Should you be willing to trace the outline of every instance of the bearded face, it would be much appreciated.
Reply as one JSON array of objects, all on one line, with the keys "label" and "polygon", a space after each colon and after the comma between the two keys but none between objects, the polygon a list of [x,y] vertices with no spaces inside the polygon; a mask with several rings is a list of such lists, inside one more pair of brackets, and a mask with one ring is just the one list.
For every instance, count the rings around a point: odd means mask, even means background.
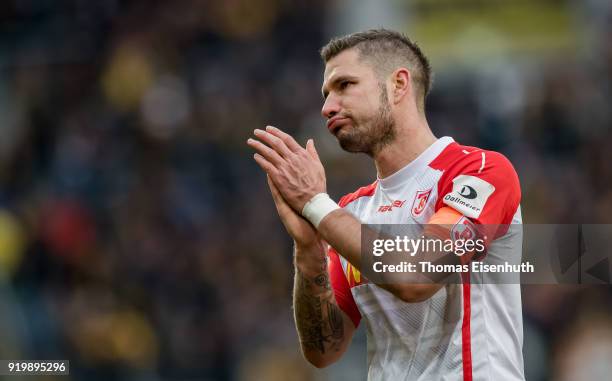
[{"label": "bearded face", "polygon": [[322,90],[324,102],[321,112],[322,116],[327,119],[327,128],[338,140],[342,148],[349,152],[363,152],[373,157],[396,138],[395,121],[387,94],[386,74],[377,72],[376,66],[369,62],[360,59],[359,52],[355,49],[348,49],[329,60],[326,65]]},{"label": "bearded face", "polygon": [[347,112],[346,116],[351,119],[352,123],[339,130],[336,135],[340,145],[345,151],[355,153],[365,153],[372,156],[379,152],[383,148],[394,140],[395,136],[395,124],[392,116],[389,102],[384,84],[379,84],[379,108],[369,115],[360,115],[356,112]]}]

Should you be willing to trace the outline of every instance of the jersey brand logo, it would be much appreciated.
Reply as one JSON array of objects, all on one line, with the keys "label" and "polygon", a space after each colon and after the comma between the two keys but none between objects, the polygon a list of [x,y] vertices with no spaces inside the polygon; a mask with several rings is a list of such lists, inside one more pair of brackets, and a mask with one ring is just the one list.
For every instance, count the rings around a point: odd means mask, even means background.
[{"label": "jersey brand logo", "polygon": [[426,205],[430,195],[432,189],[428,189],[430,190],[421,191],[417,191],[412,205],[411,212],[414,218],[415,217],[416,217],[422,213],[425,208]]},{"label": "jersey brand logo", "polygon": [[394,207],[396,208],[400,208],[404,205],[405,201],[406,200],[395,200],[389,205],[383,205],[379,207],[377,211],[380,212],[387,212],[392,211]]},{"label": "jersey brand logo", "polygon": [[468,185],[464,185],[461,189],[459,193],[462,196],[467,199],[475,199],[477,196],[475,189]]}]

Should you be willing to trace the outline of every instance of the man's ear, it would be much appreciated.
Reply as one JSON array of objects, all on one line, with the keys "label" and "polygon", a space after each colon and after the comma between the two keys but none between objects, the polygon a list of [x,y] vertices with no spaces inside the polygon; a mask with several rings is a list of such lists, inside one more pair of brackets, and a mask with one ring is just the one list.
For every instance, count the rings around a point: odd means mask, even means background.
[{"label": "man's ear", "polygon": [[405,68],[398,68],[392,73],[391,78],[392,85],[393,101],[395,104],[399,103],[402,99],[410,94],[412,90],[411,85],[412,80],[410,71]]}]

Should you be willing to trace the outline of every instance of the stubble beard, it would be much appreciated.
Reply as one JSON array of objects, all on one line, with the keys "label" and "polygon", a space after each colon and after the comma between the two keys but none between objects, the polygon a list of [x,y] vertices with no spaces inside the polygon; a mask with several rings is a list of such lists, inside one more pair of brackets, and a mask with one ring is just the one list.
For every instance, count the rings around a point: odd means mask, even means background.
[{"label": "stubble beard", "polygon": [[386,146],[394,141],[395,137],[395,122],[391,114],[390,106],[384,85],[380,85],[380,105],[375,115],[368,120],[360,122],[349,116],[353,122],[352,128],[348,131],[340,132],[337,136],[340,145],[343,150],[353,153],[365,153],[370,156],[374,156]]}]

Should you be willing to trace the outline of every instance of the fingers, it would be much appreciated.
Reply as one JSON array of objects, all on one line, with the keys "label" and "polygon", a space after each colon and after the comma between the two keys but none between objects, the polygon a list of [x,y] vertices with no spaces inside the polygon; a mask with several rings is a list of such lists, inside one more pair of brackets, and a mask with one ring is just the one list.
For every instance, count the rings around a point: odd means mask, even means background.
[{"label": "fingers", "polygon": [[[291,169],[294,175],[308,168],[308,161],[316,161],[318,166],[322,166],[321,162],[314,144],[314,139],[308,139],[305,150],[289,135],[272,126],[267,126],[266,131],[255,129],[254,133],[259,140],[249,138],[246,143],[257,152],[254,156],[255,160],[265,172],[277,181],[280,173],[283,173],[283,167],[287,173],[287,168]],[[288,144],[296,150],[293,151],[286,145]]]},{"label": "fingers", "polygon": [[291,208],[286,202],[280,193],[278,189],[269,175],[268,174],[267,179],[268,185],[276,208],[279,215],[282,218],[289,214],[295,214]]},{"label": "fingers", "polygon": [[260,154],[256,153],[255,155],[254,153],[254,158],[258,165],[269,175],[273,175],[277,173],[277,171],[276,167]]},{"label": "fingers", "polygon": [[[296,154],[303,154],[304,150],[290,135],[272,126],[267,126],[265,131],[258,129],[253,130],[255,135],[260,141],[251,138],[247,140],[247,144],[256,150],[258,154],[275,167],[282,163],[284,159],[287,159]],[[320,161],[312,140],[309,140],[311,147],[308,151],[310,156],[315,159]]]},{"label": "fingers", "polygon": [[312,158],[318,161],[320,161],[320,159],[316,150],[313,139],[309,139],[306,144],[306,149]]},{"label": "fingers", "polygon": [[255,129],[254,132],[255,136],[265,143],[271,147],[280,155],[284,158],[287,158],[293,155],[293,151],[290,150],[281,138],[266,131]]},{"label": "fingers", "polygon": [[284,201],[278,189],[274,183],[273,182],[269,175],[267,175],[267,180],[273,199],[278,206],[279,202]]},{"label": "fingers", "polygon": [[259,141],[251,138],[247,140],[247,144],[254,149],[269,162],[276,166],[282,162],[283,158],[273,149],[267,146]]},{"label": "fingers", "polygon": [[267,132],[281,139],[290,150],[295,153],[302,149],[302,148],[295,140],[292,136],[286,133],[275,127],[271,126],[267,126],[266,129]]}]

